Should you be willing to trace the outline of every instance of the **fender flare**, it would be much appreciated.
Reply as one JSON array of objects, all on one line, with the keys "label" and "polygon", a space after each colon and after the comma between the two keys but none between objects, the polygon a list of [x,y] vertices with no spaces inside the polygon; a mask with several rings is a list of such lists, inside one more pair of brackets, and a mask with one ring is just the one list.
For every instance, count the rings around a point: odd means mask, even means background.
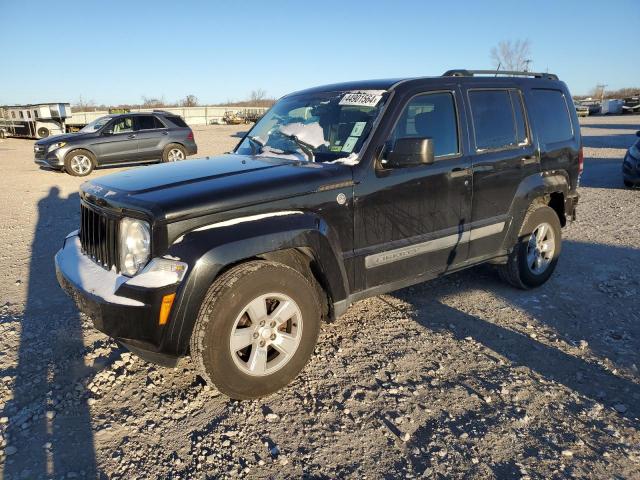
[{"label": "fender flare", "polygon": [[325,281],[324,285],[331,302],[346,299],[348,292],[348,280],[343,261],[338,236],[322,218],[315,214],[301,211],[292,211],[284,215],[276,214],[264,216],[245,217],[249,221],[220,222],[196,229],[183,235],[169,249],[166,255],[179,258],[189,265],[188,275],[178,289],[168,327],[162,339],[163,347],[179,355],[187,354],[191,334],[201,305],[210,286],[221,273],[236,264],[267,254],[289,249],[300,249],[311,253],[315,264]]},{"label": "fender flare", "polygon": [[503,243],[503,249],[508,252],[516,243],[524,218],[529,207],[533,201],[546,195],[554,193],[562,193],[566,199],[570,190],[569,174],[565,171],[559,170],[557,171],[538,173],[526,177],[520,182],[509,210],[509,217],[511,221]]}]

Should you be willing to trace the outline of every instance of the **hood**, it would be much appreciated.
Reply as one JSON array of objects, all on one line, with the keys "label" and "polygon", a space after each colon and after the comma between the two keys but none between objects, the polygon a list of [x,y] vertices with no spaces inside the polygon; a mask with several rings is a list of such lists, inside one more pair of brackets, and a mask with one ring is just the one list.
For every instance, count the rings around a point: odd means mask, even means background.
[{"label": "hood", "polygon": [[170,222],[188,218],[296,196],[317,191],[321,186],[352,180],[352,168],[338,164],[313,163],[277,158],[229,154],[220,156],[162,164],[134,169],[102,177],[83,184],[81,188],[82,197],[92,202],[119,209],[131,209],[144,211],[158,221]]},{"label": "hood", "polygon": [[66,134],[62,134],[50,136],[39,140],[34,143],[37,145],[49,145],[57,142],[64,141],[72,141],[72,140],[84,138],[93,134],[89,133],[70,133]]}]

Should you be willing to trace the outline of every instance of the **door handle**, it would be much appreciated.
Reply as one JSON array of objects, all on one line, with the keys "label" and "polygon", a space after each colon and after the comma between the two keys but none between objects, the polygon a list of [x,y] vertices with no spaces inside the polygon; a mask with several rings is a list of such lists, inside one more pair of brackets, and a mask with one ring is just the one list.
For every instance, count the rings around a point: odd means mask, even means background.
[{"label": "door handle", "polygon": [[461,177],[470,176],[471,172],[472,171],[468,168],[456,167],[451,170],[449,174],[450,179],[451,178],[457,178]]},{"label": "door handle", "polygon": [[130,136],[129,134],[127,138],[131,139],[136,138],[136,134],[131,134]]},{"label": "door handle", "polygon": [[164,131],[163,133],[162,131],[162,135],[166,135],[164,136],[168,135],[168,132]]}]

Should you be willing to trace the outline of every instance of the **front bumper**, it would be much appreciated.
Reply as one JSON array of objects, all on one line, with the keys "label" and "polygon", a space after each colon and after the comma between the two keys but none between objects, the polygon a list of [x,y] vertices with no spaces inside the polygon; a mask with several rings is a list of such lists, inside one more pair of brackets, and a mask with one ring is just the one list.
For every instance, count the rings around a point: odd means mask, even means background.
[{"label": "front bumper", "polygon": [[59,283],[65,292],[73,298],[80,311],[91,318],[96,328],[114,339],[145,360],[167,366],[175,366],[179,358],[163,345],[164,330],[171,322],[163,326],[158,324],[162,296],[176,292],[177,284],[154,288],[127,285],[128,277],[106,270],[95,263],[82,253],[77,231],[66,238],[63,247],[55,256],[56,275]]},{"label": "front bumper", "polygon": [[46,151],[46,146],[44,151],[35,151],[34,163],[47,167],[56,169],[60,169],[64,167],[64,158],[66,154],[70,149],[64,147],[56,149],[50,152]]}]

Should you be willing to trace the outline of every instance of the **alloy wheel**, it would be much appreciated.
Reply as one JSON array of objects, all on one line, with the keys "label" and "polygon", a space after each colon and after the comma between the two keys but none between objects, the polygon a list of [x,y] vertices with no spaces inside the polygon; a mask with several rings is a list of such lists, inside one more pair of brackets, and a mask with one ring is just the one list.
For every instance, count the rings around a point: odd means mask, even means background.
[{"label": "alloy wheel", "polygon": [[234,362],[244,373],[254,376],[264,376],[272,374],[286,365],[294,356],[299,346],[302,335],[303,321],[300,309],[292,298],[282,293],[269,293],[255,298],[248,303],[234,322],[229,342],[230,351]]}]

